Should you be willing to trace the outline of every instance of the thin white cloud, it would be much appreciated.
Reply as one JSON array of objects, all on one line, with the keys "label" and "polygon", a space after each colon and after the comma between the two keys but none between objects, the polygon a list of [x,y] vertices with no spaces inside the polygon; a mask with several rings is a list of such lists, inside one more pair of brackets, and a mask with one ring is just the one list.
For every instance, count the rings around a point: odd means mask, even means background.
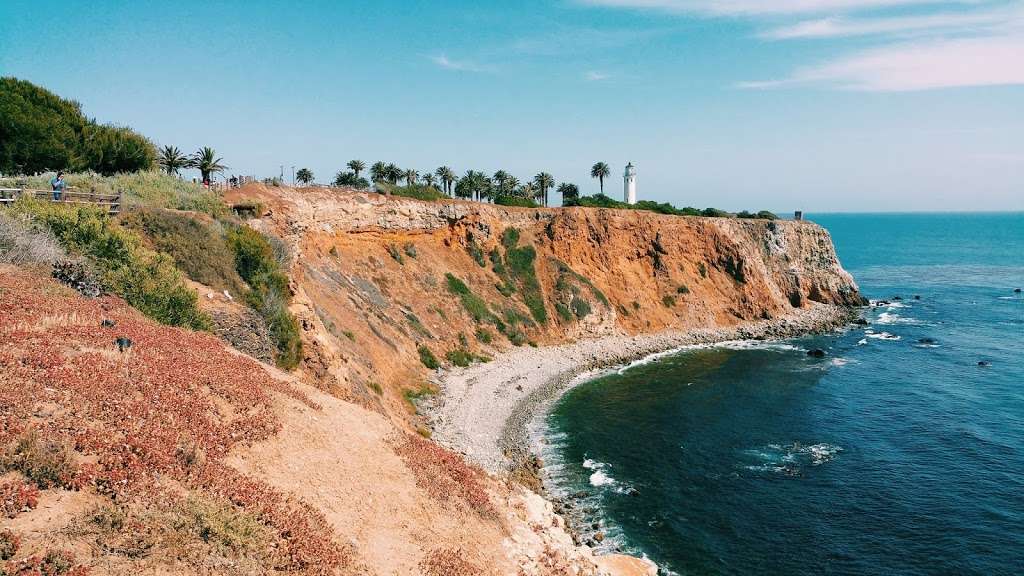
[{"label": "thin white cloud", "polygon": [[594,71],[589,71],[583,76],[586,80],[594,82],[595,81],[601,81],[609,79],[611,77],[607,74],[602,72]]},{"label": "thin white cloud", "polygon": [[475,72],[483,72],[487,70],[486,68],[468,61],[458,61],[450,59],[444,54],[440,54],[427,57],[435,64],[444,69],[456,71]]},{"label": "thin white cloud", "polygon": [[1024,36],[994,36],[992,37],[929,40],[921,42],[895,44],[863,51],[814,67],[801,70],[784,79],[740,83],[738,87],[750,89],[766,89],[797,85],[821,85],[861,91],[896,92],[977,86],[1024,85]]},{"label": "thin white cloud", "polygon": [[1008,22],[1024,20],[1024,10],[1018,9],[1011,11],[1002,9],[976,12],[954,13],[945,13],[905,17],[857,18],[832,17],[828,18],[802,21],[795,24],[772,29],[759,34],[763,38],[779,40],[792,39],[815,39],[876,35],[919,33],[951,32],[964,33],[982,31],[993,26],[1004,26]]},{"label": "thin white cloud", "polygon": [[[791,14],[820,14],[927,4],[937,4],[936,0],[578,0],[586,5],[635,9],[659,10],[670,12],[716,15],[745,16]],[[978,0],[951,0],[957,3],[972,3]]]}]

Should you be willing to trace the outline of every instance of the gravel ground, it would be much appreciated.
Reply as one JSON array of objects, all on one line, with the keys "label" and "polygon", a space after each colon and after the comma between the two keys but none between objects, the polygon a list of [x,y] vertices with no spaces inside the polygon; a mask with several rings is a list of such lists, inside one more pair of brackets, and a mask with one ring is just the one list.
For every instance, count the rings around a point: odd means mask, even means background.
[{"label": "gravel ground", "polygon": [[568,389],[581,381],[579,375],[620,365],[654,354],[690,345],[753,339],[779,339],[832,330],[847,324],[859,314],[855,309],[816,304],[781,318],[741,324],[733,327],[672,331],[636,336],[612,336],[541,348],[522,347],[499,355],[490,362],[447,372],[438,383],[442,391],[429,403],[421,406],[431,422],[434,440],[462,454],[489,472],[498,474],[510,471],[530,459],[528,425],[537,414]]}]

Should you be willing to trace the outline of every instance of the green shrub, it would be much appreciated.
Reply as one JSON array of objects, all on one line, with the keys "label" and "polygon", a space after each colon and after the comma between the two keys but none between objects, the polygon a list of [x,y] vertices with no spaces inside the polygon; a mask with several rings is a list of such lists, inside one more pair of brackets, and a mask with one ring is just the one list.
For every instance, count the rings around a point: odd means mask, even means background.
[{"label": "green shrub", "polygon": [[486,262],[485,257],[483,252],[479,245],[474,240],[470,240],[466,248],[467,252],[480,267],[486,267]]},{"label": "green shrub", "polygon": [[377,183],[377,186],[382,188],[385,192],[395,196],[406,197],[426,201],[435,201],[447,198],[447,196],[432,186],[415,185],[411,186],[400,186],[383,183]]},{"label": "green shrub", "polygon": [[577,318],[581,319],[590,314],[591,308],[590,303],[578,296],[574,296],[570,304],[570,307],[573,313]]},{"label": "green shrub", "polygon": [[502,245],[506,248],[513,248],[517,246],[520,238],[520,233],[518,229],[513,227],[509,227],[502,232],[501,239]]},{"label": "green shrub", "polygon": [[532,208],[537,208],[538,204],[531,199],[518,196],[502,195],[494,197],[494,203],[498,205],[507,206],[525,207]]},{"label": "green shrub", "polygon": [[198,218],[187,214],[161,209],[140,209],[125,213],[118,219],[121,225],[141,234],[155,250],[166,253],[172,257],[179,268],[193,280],[220,290],[228,290],[235,294],[242,294],[242,280],[234,267],[234,254],[228,246],[219,223]]},{"label": "green shrub", "polygon": [[713,208],[707,208],[701,211],[701,215],[707,217],[728,217],[731,215],[727,212],[719,209]]},{"label": "green shrub", "polygon": [[671,308],[676,305],[676,298],[670,295],[667,295],[662,298],[662,302],[665,307]]},{"label": "green shrub", "polygon": [[417,349],[419,355],[419,359],[426,368],[433,370],[439,368],[439,363],[436,357],[430,349],[424,345],[420,345]]},{"label": "green shrub", "polygon": [[699,273],[702,278],[706,278],[707,276],[707,268],[705,264],[706,263],[701,262],[697,264],[698,271]]},{"label": "green shrub", "polygon": [[379,383],[370,381],[367,385],[368,388],[378,395],[382,395],[383,393],[382,387]]},{"label": "green shrub", "polygon": [[393,244],[388,244],[386,248],[388,253],[394,260],[400,264],[404,265],[404,259],[397,246]]},{"label": "green shrub", "polygon": [[496,275],[500,278],[502,282],[496,286],[497,290],[505,297],[510,297],[515,291],[515,286],[501,255],[497,248],[493,248],[489,254],[489,258],[492,264],[492,268]]},{"label": "green shrub", "polygon": [[752,213],[748,211],[744,210],[736,214],[736,218],[749,219],[759,219],[774,220],[778,219],[778,216],[771,212],[766,210],[762,210],[756,213]]},{"label": "green shrub", "polygon": [[303,356],[301,337],[298,322],[288,309],[290,301],[290,291],[288,287],[288,278],[280,268],[280,262],[270,241],[260,233],[246,226],[239,226],[227,232],[227,243],[234,253],[236,271],[249,285],[250,290],[246,295],[246,302],[265,319],[277,349],[275,360],[278,366],[289,370],[297,367]]},{"label": "green shrub", "polygon": [[470,365],[476,358],[474,354],[463,348],[459,348],[451,350],[446,353],[446,359],[455,366],[466,367]]},{"label": "green shrub", "polygon": [[176,268],[171,257],[146,248],[137,234],[120,226],[110,219],[103,210],[87,205],[70,205],[36,201],[22,197],[12,209],[16,213],[33,219],[50,229],[65,248],[88,258],[101,275],[104,289],[120,296],[131,305],[150,317],[165,324],[200,330],[209,329],[210,319],[199,309],[196,294],[185,285],[181,272]]},{"label": "green shrub", "polygon": [[500,321],[489,308],[485,301],[474,294],[464,282],[450,273],[445,273],[448,291],[458,296],[464,308],[477,323],[484,322],[488,322],[497,326]]},{"label": "green shrub", "polygon": [[514,247],[506,249],[506,260],[511,274],[518,282],[523,300],[535,320],[541,324],[545,324],[548,318],[543,295],[536,273],[534,264],[536,253],[532,245],[519,248]]},{"label": "green shrub", "polygon": [[410,242],[406,242],[403,246],[403,252],[411,258],[416,259],[418,256],[418,252],[415,245]]},{"label": "green shrub", "polygon": [[479,342],[484,344],[488,344],[492,343],[493,339],[493,334],[488,330],[481,327],[476,329],[475,334],[476,338]]},{"label": "green shrub", "polygon": [[610,305],[609,301],[602,291],[595,286],[587,277],[572,270],[567,264],[556,258],[551,258],[550,261],[555,265],[559,275],[556,284],[556,290],[562,291],[566,289],[568,284],[568,278],[573,279],[589,288],[594,297],[606,307]]},{"label": "green shrub", "polygon": [[569,307],[561,302],[555,302],[555,309],[557,314],[561,320],[566,322],[571,321],[574,317],[572,312]]},{"label": "green shrub", "polygon": [[690,290],[689,289],[686,285],[679,285],[676,290],[677,294],[686,295],[684,294],[689,294]]}]

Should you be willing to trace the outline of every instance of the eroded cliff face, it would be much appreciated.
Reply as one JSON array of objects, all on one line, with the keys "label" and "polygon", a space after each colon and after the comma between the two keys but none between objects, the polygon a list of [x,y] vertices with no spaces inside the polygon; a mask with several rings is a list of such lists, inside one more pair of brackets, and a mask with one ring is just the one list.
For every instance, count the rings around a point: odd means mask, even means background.
[{"label": "eroded cliff face", "polygon": [[419,390],[430,374],[422,361],[428,350],[443,365],[468,354],[487,357],[517,345],[543,345],[593,336],[729,325],[751,320],[777,317],[811,302],[854,305],[862,301],[852,277],[841,268],[827,231],[810,222],[772,221],[666,216],[648,212],[581,208],[561,209],[522,209],[458,201],[426,202],[350,191],[252,187],[232,192],[232,199],[261,202],[265,213],[251,224],[283,238],[294,248],[292,272],[296,311],[305,330],[306,356],[303,370],[316,381],[350,399],[398,416],[407,413],[400,390]]}]

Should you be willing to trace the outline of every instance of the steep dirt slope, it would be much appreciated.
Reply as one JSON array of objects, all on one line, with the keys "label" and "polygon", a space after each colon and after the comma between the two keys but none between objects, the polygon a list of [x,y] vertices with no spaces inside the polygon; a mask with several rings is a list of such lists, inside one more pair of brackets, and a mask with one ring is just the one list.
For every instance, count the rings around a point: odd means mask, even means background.
[{"label": "steep dirt slope", "polygon": [[[87,299],[49,279],[12,267],[0,267],[0,468],[5,517],[0,522],[0,552],[18,543],[0,568],[14,575],[61,566],[70,574],[248,574],[271,573],[332,574],[496,574],[625,574],[629,571],[600,572],[586,549],[576,548],[548,504],[535,495],[489,478],[431,442],[398,430],[386,417],[310,388],[291,377],[229,349],[215,336],[157,325],[114,297]],[[131,338],[131,348],[119,351],[115,338]],[[637,569],[635,561],[623,558],[612,561]]]},{"label": "steep dirt slope", "polygon": [[[811,301],[839,304],[861,303],[855,282],[839,265],[828,233],[814,223],[668,216],[638,211],[591,209],[522,209],[459,201],[428,202],[341,190],[253,186],[230,192],[229,201],[260,202],[265,213],[250,224],[286,239],[294,247],[293,287],[307,345],[306,373],[363,403],[402,415],[403,407],[395,390],[420,387],[428,376],[419,358],[426,348],[444,364],[446,354],[464,351],[486,356],[517,345],[557,343],[590,336],[731,325],[744,321],[777,317]],[[374,392],[381,385],[386,393],[382,399]]]}]

